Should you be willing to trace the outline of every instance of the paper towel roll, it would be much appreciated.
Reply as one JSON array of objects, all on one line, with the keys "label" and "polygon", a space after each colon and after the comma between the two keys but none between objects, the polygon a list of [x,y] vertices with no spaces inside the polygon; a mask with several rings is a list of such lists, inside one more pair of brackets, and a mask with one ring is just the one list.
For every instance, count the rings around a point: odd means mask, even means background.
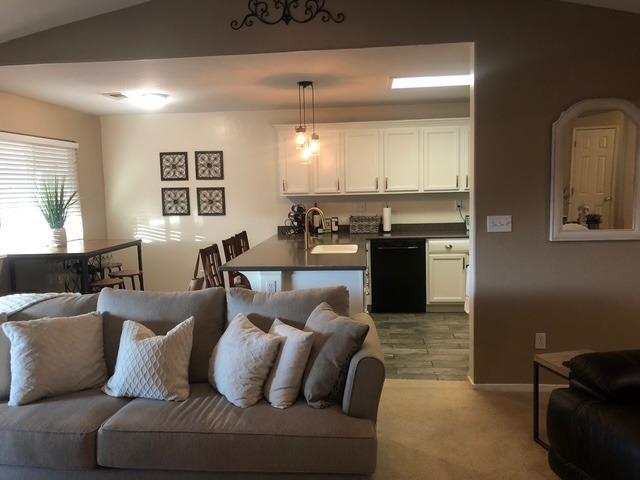
[{"label": "paper towel roll", "polygon": [[386,232],[390,232],[391,230],[391,209],[390,207],[387,207],[383,208],[383,231]]}]

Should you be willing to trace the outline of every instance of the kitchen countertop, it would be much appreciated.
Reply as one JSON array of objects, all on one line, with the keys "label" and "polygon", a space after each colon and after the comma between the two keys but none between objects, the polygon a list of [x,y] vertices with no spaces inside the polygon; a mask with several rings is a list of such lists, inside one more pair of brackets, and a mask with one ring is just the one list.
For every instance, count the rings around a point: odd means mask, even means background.
[{"label": "kitchen countertop", "polygon": [[253,247],[248,251],[222,266],[221,271],[285,271],[308,270],[363,270],[367,268],[366,240],[377,239],[393,238],[412,239],[469,238],[463,223],[454,223],[452,224],[415,224],[393,225],[392,232],[386,233],[353,234],[349,233],[348,228],[341,227],[339,233],[323,234],[313,238],[313,244],[358,244],[358,252],[354,254],[312,254],[304,250],[304,235],[288,235],[282,232],[282,226],[279,234],[273,236]]}]

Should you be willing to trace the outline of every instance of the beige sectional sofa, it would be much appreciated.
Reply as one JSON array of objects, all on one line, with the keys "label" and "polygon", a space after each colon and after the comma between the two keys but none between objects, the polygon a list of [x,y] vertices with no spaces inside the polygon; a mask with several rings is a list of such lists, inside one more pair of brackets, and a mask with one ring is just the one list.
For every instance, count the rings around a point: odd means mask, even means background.
[{"label": "beige sectional sofa", "polygon": [[367,314],[359,314],[356,319],[369,324],[370,330],[364,345],[350,363],[343,403],[326,409],[312,409],[301,399],[293,407],[283,410],[273,408],[264,401],[247,409],[236,408],[206,383],[208,359],[230,317],[241,307],[257,323],[267,324],[276,315],[302,327],[314,307],[325,300],[339,313],[347,314],[349,301],[346,289],[338,288],[289,292],[275,296],[262,295],[252,305],[237,305],[232,293],[219,289],[170,294],[105,290],[99,295],[54,298],[34,305],[12,316],[9,320],[25,320],[47,316],[69,316],[97,310],[103,313],[105,356],[110,375],[114,369],[122,323],[128,319],[140,321],[160,335],[192,314],[195,318],[194,343],[190,366],[191,396],[183,402],[112,398],[95,389],[48,399],[20,407],[9,407],[5,401],[0,403],[0,478],[26,480],[99,479],[303,479],[369,478],[375,470],[377,453],[376,418],[384,377],[383,357],[374,324]]}]

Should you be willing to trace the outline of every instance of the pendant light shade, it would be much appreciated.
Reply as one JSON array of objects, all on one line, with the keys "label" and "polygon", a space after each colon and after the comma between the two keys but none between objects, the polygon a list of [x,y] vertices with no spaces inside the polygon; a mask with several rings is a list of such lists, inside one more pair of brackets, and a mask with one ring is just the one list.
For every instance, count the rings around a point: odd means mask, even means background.
[{"label": "pendant light shade", "polygon": [[[319,136],[315,131],[315,94],[313,82],[309,81],[298,81],[299,105],[299,123],[295,130],[295,144],[297,149],[301,150],[301,164],[310,164],[313,156],[318,156],[320,151],[320,141]],[[306,97],[306,89],[311,88],[311,116],[312,120],[311,127],[311,134],[309,134],[306,119],[307,108]]]}]

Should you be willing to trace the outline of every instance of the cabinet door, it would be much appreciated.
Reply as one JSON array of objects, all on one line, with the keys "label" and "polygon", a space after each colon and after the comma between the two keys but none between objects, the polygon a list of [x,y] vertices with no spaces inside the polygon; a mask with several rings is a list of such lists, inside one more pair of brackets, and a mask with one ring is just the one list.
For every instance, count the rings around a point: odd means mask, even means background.
[{"label": "cabinet door", "polygon": [[429,254],[428,259],[428,303],[462,303],[465,301],[466,289],[466,254]]},{"label": "cabinet door", "polygon": [[471,153],[470,132],[470,129],[467,125],[460,128],[460,164],[459,187],[460,191],[470,191],[470,178],[469,174]]},{"label": "cabinet door", "polygon": [[431,127],[423,129],[423,189],[427,191],[450,190],[458,190],[459,186],[460,133],[460,127]]},{"label": "cabinet door", "polygon": [[384,192],[410,192],[419,190],[420,164],[420,148],[419,129],[408,128],[406,129],[398,129],[384,130],[383,135],[384,157],[383,155],[385,177],[384,188]]},{"label": "cabinet door", "polygon": [[344,134],[345,150],[345,191],[349,193],[368,192],[379,192],[380,136],[378,130],[359,130],[357,131],[349,131]]},{"label": "cabinet door", "polygon": [[314,158],[315,172],[313,181],[315,193],[339,193],[341,190],[340,171],[339,167],[340,155],[340,136],[338,132],[319,132],[320,140],[320,151],[319,156]]},{"label": "cabinet door", "polygon": [[281,175],[280,187],[283,195],[300,194],[310,194],[310,165],[302,163],[301,150],[296,149],[293,132],[289,135],[288,132],[282,132],[279,136],[280,161]]}]

